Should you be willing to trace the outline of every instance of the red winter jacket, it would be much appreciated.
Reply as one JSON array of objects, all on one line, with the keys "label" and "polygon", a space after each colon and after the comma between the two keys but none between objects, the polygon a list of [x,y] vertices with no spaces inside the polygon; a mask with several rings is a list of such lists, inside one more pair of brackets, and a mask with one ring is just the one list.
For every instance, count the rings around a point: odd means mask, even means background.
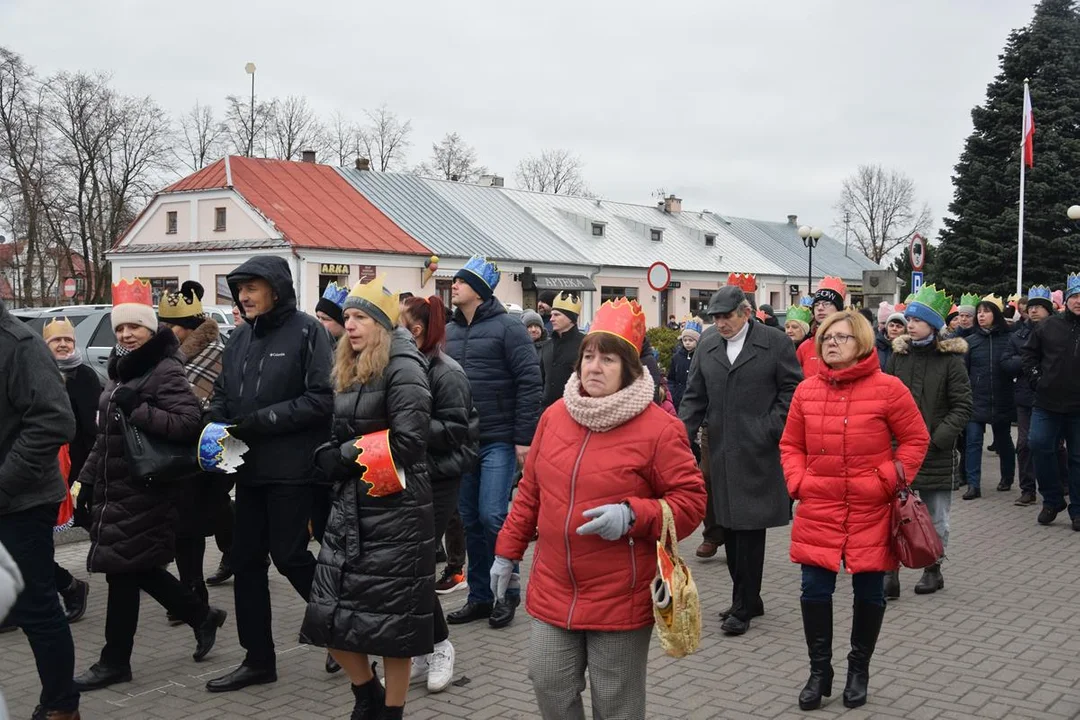
[{"label": "red winter jacket", "polygon": [[[662,528],[660,504],[655,500],[662,497],[670,505],[679,539],[691,534],[704,519],[706,496],[704,480],[692,454],[683,424],[652,402],[635,418],[607,432],[593,432],[574,421],[561,398],[543,414],[527,459],[521,484],[495,546],[496,555],[519,561],[537,529],[538,534],[527,591],[527,610],[536,619],[567,629],[617,631],[644,628],[653,624],[650,585],[656,573],[656,544]],[[582,515],[587,509],[628,500],[636,519],[628,535],[611,542],[594,535],[577,535],[577,528],[589,521]]]},{"label": "red winter jacket", "polygon": [[797,358],[803,371],[803,378],[809,378],[816,376],[824,365],[818,356],[815,339],[814,335],[810,334],[796,349]]},{"label": "red winter jacket", "polygon": [[891,547],[891,506],[899,484],[894,460],[901,462],[909,483],[917,474],[930,442],[926,426],[911,394],[898,378],[882,373],[876,353],[872,353],[852,367],[835,371],[822,364],[819,374],[803,381],[796,389],[779,448],[789,493],[797,502],[790,552],[791,561],[838,571],[842,560],[849,573],[895,570],[899,563]]}]

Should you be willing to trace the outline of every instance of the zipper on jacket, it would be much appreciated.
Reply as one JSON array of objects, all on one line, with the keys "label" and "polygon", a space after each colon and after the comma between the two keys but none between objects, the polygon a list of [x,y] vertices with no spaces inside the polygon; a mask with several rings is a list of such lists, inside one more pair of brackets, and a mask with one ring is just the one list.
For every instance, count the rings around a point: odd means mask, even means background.
[{"label": "zipper on jacket", "polygon": [[572,567],[570,541],[570,526],[572,521],[576,490],[576,481],[581,461],[592,433],[590,429],[586,434],[574,465],[571,477],[569,503],[564,528],[564,536],[567,568],[573,592],[567,619],[567,630],[571,629],[571,621],[578,597],[578,588]]},{"label": "zipper on jacket", "polygon": [[257,374],[257,378],[255,392],[255,396],[257,399],[261,386],[261,377],[265,360],[265,353],[260,359]]},{"label": "zipper on jacket", "polygon": [[630,588],[632,592],[636,586],[637,578],[636,558],[635,549],[635,541],[631,536],[629,539],[629,547],[631,563],[631,579]]}]

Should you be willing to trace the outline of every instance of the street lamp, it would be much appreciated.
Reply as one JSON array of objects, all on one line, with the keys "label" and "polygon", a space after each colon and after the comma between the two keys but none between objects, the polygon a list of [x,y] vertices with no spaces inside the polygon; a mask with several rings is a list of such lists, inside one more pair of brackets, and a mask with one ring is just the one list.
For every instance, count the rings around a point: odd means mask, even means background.
[{"label": "street lamp", "polygon": [[248,62],[245,66],[245,70],[251,77],[251,93],[249,139],[247,156],[251,157],[253,153],[254,126],[255,100],[255,75],[256,67],[254,63]]},{"label": "street lamp", "polygon": [[1076,226],[1080,229],[1080,205],[1073,205],[1068,208],[1067,213],[1068,218],[1078,225]]},{"label": "street lamp", "polygon": [[817,227],[812,227],[805,225],[798,227],[798,233],[808,251],[809,256],[808,261],[808,271],[807,294],[812,295],[812,257],[813,251],[823,234],[823,230]]}]

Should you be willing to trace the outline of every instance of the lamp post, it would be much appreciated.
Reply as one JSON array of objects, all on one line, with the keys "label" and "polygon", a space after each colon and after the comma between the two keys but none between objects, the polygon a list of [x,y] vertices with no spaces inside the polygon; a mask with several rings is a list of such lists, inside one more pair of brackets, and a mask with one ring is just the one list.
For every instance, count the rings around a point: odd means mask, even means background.
[{"label": "lamp post", "polygon": [[255,75],[256,67],[254,63],[248,62],[245,66],[245,70],[251,77],[251,90],[249,140],[247,153],[247,157],[251,157],[253,153],[253,144],[255,128],[254,127],[255,101]]},{"label": "lamp post", "polygon": [[1073,205],[1068,208],[1067,213],[1068,218],[1076,224],[1079,229],[1080,227],[1080,205]]},{"label": "lamp post", "polygon": [[808,270],[807,295],[813,295],[812,284],[812,257],[813,251],[823,234],[823,230],[817,227],[812,227],[804,225],[798,228],[798,233],[808,251]]}]

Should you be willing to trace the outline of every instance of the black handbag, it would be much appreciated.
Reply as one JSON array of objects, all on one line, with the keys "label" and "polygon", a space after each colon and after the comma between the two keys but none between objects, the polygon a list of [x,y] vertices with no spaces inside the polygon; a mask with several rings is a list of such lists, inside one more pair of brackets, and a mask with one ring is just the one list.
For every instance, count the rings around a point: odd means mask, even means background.
[{"label": "black handbag", "polygon": [[[124,443],[125,458],[130,476],[149,482],[160,482],[179,479],[197,469],[197,443],[179,443],[151,435],[133,425],[123,412],[117,407],[116,411]],[[137,386],[136,390],[141,389],[148,377]]]}]

